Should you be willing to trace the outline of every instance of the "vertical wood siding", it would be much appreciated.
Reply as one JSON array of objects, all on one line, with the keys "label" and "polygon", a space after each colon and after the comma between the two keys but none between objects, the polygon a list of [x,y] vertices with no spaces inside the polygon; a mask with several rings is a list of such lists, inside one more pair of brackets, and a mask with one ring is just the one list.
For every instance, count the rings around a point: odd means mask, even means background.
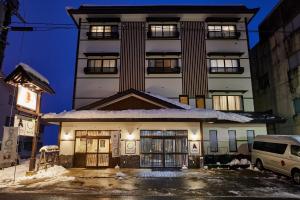
[{"label": "vertical wood siding", "polygon": [[120,72],[120,90],[121,92],[132,88],[137,90],[144,91],[145,89],[145,30],[145,26],[143,22],[125,22],[121,24],[121,49]]},{"label": "vertical wood siding", "polygon": [[206,55],[205,32],[206,34],[205,27],[205,22],[181,22],[182,36],[181,44],[182,46],[182,63],[183,85],[183,94],[187,95],[191,97],[195,97],[197,95],[207,95],[208,85],[208,77],[206,61]]}]

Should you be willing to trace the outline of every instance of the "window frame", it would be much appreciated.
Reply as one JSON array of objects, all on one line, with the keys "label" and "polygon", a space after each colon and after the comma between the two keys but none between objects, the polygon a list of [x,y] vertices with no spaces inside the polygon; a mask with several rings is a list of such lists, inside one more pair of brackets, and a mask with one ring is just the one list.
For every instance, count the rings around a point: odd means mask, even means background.
[{"label": "window frame", "polygon": [[[119,39],[119,25],[115,24],[99,24],[97,25],[90,25],[88,35],[89,39]],[[97,32],[92,31],[93,27],[100,27],[103,26],[103,31],[100,32],[96,31]],[[106,28],[106,27],[110,27],[110,32],[105,32]],[[105,33],[110,33],[110,35],[108,36],[105,35]],[[114,26],[115,27],[117,31],[112,31],[114,30]]]},{"label": "window frame", "polygon": [[[173,69],[174,68],[179,67],[179,58],[148,58],[146,59],[148,63],[148,67],[151,67],[156,68],[154,67],[161,68],[169,68]],[[150,65],[150,61],[152,61],[152,59],[155,63],[157,60],[162,60],[163,65],[162,67],[152,66]],[[173,66],[167,67],[165,66],[165,62],[166,60],[170,60],[172,64],[172,60],[176,60],[176,66],[172,67]]]},{"label": "window frame", "polygon": [[[101,58],[99,59],[87,59],[87,67],[92,68],[116,68],[117,66],[117,60],[119,59],[115,58]],[[103,64],[106,59],[106,61],[109,60],[109,61],[114,60],[115,62],[115,66],[113,67],[104,67]],[[101,61],[101,67],[91,66],[90,63],[92,61]]]},{"label": "window frame", "polygon": [[[236,130],[232,130],[228,130],[228,147],[229,152],[237,152],[238,150],[237,145],[237,141]],[[231,149],[230,142],[230,134],[229,133],[232,131],[233,131],[234,135],[234,136],[235,141],[234,139],[235,146],[234,144],[235,148],[234,150]]]},{"label": "window frame", "polygon": [[298,153],[300,152],[300,146],[298,145],[290,145],[290,149],[291,155],[298,157],[300,157],[300,155],[298,155],[298,154],[293,152],[292,148],[295,147],[299,148],[299,152]]},{"label": "window frame", "polygon": [[[256,150],[279,155],[283,155],[287,150],[288,144],[280,143],[269,142],[261,141],[254,141],[253,145],[253,149]],[[278,150],[282,150],[278,148],[279,147],[278,145],[282,145],[283,148],[285,145],[285,148],[283,152],[281,151],[279,152]],[[275,145],[275,146],[272,147],[272,145]],[[276,144],[278,146],[276,147]],[[273,148],[275,147],[277,148]]]},{"label": "window frame", "polygon": [[[189,96],[187,95],[179,95],[179,101],[181,104],[189,105]],[[186,97],[187,99],[187,104],[183,103],[182,103],[181,98],[183,98]]]},{"label": "window frame", "polygon": [[[239,111],[244,111],[244,102],[243,95],[212,95],[212,107],[215,111],[216,110],[214,106],[214,96],[225,96],[227,101],[227,110],[217,110],[219,111],[223,111],[227,112],[226,111],[230,112]],[[239,96],[240,98],[241,110],[229,110],[228,97],[230,96]]]},{"label": "window frame", "polygon": [[[246,132],[247,136],[248,151],[251,152],[252,152],[252,146],[254,142],[255,137],[256,135],[255,134],[255,130],[247,130]],[[251,144],[249,141],[249,135],[247,134],[251,131],[253,132],[253,140]]]},{"label": "window frame", "polygon": [[[171,23],[173,24],[154,24],[150,23],[152,24],[148,24],[148,38],[153,39],[157,39],[155,38],[159,39],[164,38],[166,39],[179,38],[178,25],[178,24],[174,23],[176,24]],[[164,33],[164,27],[166,27],[167,26],[171,26],[169,27],[174,26],[175,28],[175,29],[172,36],[171,35],[169,36],[165,36]],[[152,30],[152,26],[161,26],[161,31],[162,29],[161,34],[162,32],[161,36],[156,36],[157,31],[155,29],[154,33]]]},{"label": "window frame", "polygon": [[[217,153],[219,149],[218,138],[218,131],[216,129],[212,129],[210,130],[209,131],[209,142],[210,146],[209,144],[210,148],[210,152],[215,153]],[[216,151],[212,151],[211,140],[210,136],[212,131],[214,131],[216,135]]]},{"label": "window frame", "polygon": [[[240,35],[238,31],[237,30],[237,25],[235,24],[208,24],[207,27],[207,38],[210,39],[237,39]],[[226,27],[227,25],[227,27],[232,26],[234,27],[234,31],[227,31],[223,30],[223,27]],[[216,31],[215,27],[217,26],[219,26],[221,27],[220,31]],[[220,36],[212,35],[209,34],[212,33],[220,33]],[[209,28],[210,26],[214,26],[214,30],[210,30]],[[229,35],[227,36],[223,33],[229,33]],[[232,34],[234,35],[231,35]]]},{"label": "window frame", "polygon": [[195,98],[195,106],[196,108],[200,108],[201,110],[201,108],[197,106],[197,100],[199,99],[203,99],[204,101],[204,105],[203,109],[207,108],[206,107],[206,99],[205,95],[196,95]]}]

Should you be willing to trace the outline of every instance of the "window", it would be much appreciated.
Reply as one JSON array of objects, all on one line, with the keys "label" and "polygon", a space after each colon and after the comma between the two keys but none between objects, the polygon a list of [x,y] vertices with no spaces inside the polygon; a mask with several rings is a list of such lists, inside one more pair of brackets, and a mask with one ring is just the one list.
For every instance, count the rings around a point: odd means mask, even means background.
[{"label": "window", "polygon": [[209,130],[209,134],[210,146],[210,152],[218,152],[218,146],[217,131],[215,130]]},{"label": "window", "polygon": [[291,154],[296,156],[300,157],[300,146],[295,145],[291,145]]},{"label": "window", "polygon": [[299,114],[300,112],[300,98],[296,98],[293,100],[294,104],[294,109],[296,114]]},{"label": "window", "polygon": [[177,26],[178,25],[150,25],[150,28],[149,37],[155,37],[160,38],[162,37],[167,38],[178,37]]},{"label": "window", "polygon": [[247,134],[248,148],[249,152],[253,151],[252,150],[252,145],[255,137],[255,133],[254,130],[247,130]]},{"label": "window", "polygon": [[229,137],[229,151],[232,152],[236,152],[237,150],[237,146],[236,135],[236,131],[234,130],[230,130],[228,131]]},{"label": "window", "polygon": [[188,106],[189,102],[189,97],[186,95],[180,95],[179,98],[179,102],[183,104],[187,104]]},{"label": "window", "polygon": [[196,108],[205,108],[206,107],[205,104],[205,96],[203,95],[199,96],[196,96],[196,100],[195,105],[196,103]]},{"label": "window", "polygon": [[89,59],[88,62],[88,67],[116,67],[116,59]]},{"label": "window", "polygon": [[162,67],[171,68],[178,67],[178,59],[149,59],[148,62],[148,67]]},{"label": "window", "polygon": [[239,72],[239,70],[240,64],[238,59],[211,59],[210,62],[210,72],[228,72],[226,73],[235,72]]},{"label": "window", "polygon": [[216,110],[239,111],[243,110],[242,105],[242,96],[213,96],[213,108]]},{"label": "window", "polygon": [[90,27],[90,31],[89,36],[93,38],[103,38],[101,39],[108,38],[118,38],[118,25],[94,25]]},{"label": "window", "polygon": [[234,38],[238,37],[238,34],[237,34],[235,25],[209,25],[208,28],[208,37],[211,38]]},{"label": "window", "polygon": [[279,154],[284,154],[285,151],[287,147],[287,144],[274,143],[268,142],[255,141],[253,144],[253,149],[267,152]]}]

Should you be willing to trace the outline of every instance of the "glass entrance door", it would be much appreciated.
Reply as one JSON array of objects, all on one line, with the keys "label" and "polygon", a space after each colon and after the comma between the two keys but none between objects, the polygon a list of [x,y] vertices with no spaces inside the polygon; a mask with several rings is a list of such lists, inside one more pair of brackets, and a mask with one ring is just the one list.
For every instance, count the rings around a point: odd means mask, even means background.
[{"label": "glass entrance door", "polygon": [[141,131],[141,159],[140,163],[141,167],[181,167],[185,164],[187,167],[188,155],[188,142],[187,133],[183,135],[182,131],[178,131],[182,134],[178,134],[177,135],[177,131],[173,131],[168,131],[164,135],[164,131]]}]

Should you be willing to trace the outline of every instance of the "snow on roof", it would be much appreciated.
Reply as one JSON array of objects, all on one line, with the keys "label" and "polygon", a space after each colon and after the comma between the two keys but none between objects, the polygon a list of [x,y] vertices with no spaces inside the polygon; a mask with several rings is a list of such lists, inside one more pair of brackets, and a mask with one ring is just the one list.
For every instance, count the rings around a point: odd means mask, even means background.
[{"label": "snow on roof", "polygon": [[46,152],[52,152],[59,151],[59,147],[56,145],[47,145],[49,146],[44,146],[41,148],[40,148],[39,152],[45,151]]},{"label": "snow on roof", "polygon": [[126,118],[144,119],[151,118],[170,118],[177,119],[175,118],[188,119],[211,119],[224,120],[244,123],[249,122],[253,119],[244,116],[233,113],[226,113],[218,111],[206,109],[191,109],[187,110],[177,109],[154,109],[152,110],[129,110],[113,111],[91,110],[71,111],[59,113],[60,114],[52,113],[45,114],[41,117],[44,119],[99,119],[110,118],[114,119],[115,118],[119,119]]},{"label": "snow on roof", "polygon": [[144,93],[149,95],[151,96],[167,102],[175,105],[180,107],[184,109],[191,109],[192,107],[188,105],[184,104],[181,103],[175,100],[161,96],[160,95],[154,94],[148,92],[144,92]]},{"label": "snow on roof", "polygon": [[30,73],[35,76],[42,81],[48,83],[46,84],[50,84],[48,79],[46,78],[38,72],[32,68],[28,65],[24,63],[19,63],[16,67],[16,68],[20,66],[26,71]]}]

